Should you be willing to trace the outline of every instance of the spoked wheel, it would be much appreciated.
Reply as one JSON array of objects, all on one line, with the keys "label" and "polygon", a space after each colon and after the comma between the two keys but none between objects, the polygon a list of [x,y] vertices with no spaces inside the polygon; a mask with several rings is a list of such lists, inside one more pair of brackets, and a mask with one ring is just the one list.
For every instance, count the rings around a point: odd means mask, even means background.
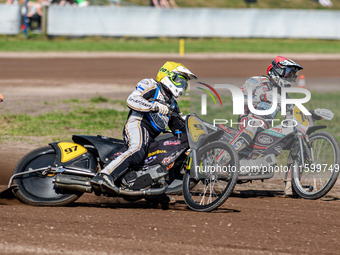
[{"label": "spoked wheel", "polygon": [[[68,204],[78,199],[81,193],[75,194],[60,194],[55,191],[53,181],[54,175],[46,176],[42,176],[40,172],[22,175],[14,179],[14,184],[18,185],[18,187],[14,189],[14,193],[19,200],[23,202],[31,205],[52,206],[60,206]],[[28,171],[30,169],[36,169],[50,166],[54,166],[54,162],[56,155],[55,151],[49,146],[37,149],[31,152],[22,159],[18,164],[15,169],[14,174]]]},{"label": "spoked wheel", "polygon": [[201,148],[197,152],[197,169],[199,166],[198,180],[193,174],[195,170],[186,171],[183,182],[183,191],[184,199],[189,208],[196,211],[207,212],[217,208],[225,202],[232,192],[236,184],[238,178],[239,162],[238,156],[234,148],[230,145],[220,141],[210,143]]},{"label": "spoked wheel", "polygon": [[292,179],[292,188],[294,193],[305,199],[317,199],[322,197],[330,191],[337,179],[339,174],[340,152],[339,145],[336,139],[330,134],[326,132],[317,132],[309,136],[311,150],[312,162],[307,164],[307,163],[302,166],[295,162],[293,166]]}]

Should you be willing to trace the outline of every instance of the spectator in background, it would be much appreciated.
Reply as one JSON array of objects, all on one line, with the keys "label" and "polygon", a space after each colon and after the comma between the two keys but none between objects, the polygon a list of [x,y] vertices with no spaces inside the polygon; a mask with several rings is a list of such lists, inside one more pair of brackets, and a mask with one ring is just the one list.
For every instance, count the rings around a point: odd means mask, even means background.
[{"label": "spectator in background", "polygon": [[80,7],[85,7],[89,6],[89,2],[86,0],[75,0],[76,4]]},{"label": "spectator in background", "polygon": [[110,1],[111,5],[119,7],[121,4],[121,0],[112,0]]},{"label": "spectator in background", "polygon": [[169,5],[173,8],[177,8],[178,7],[175,1],[176,0],[168,0]]},{"label": "spectator in background", "polygon": [[150,0],[150,6],[158,8],[162,7],[160,5],[160,0]]},{"label": "spectator in background", "polygon": [[33,2],[29,1],[27,5],[28,7],[28,9],[27,16],[29,20],[29,24],[30,30],[40,30],[41,28],[41,18],[43,14],[42,7],[42,5],[41,4],[37,2]]},{"label": "spectator in background", "polygon": [[60,3],[59,2],[59,0],[40,0],[42,7],[48,6],[52,5]]},{"label": "spectator in background", "polygon": [[176,8],[178,7],[176,3],[175,4],[175,0],[150,0],[150,6],[152,6],[158,8],[169,8],[171,7]]},{"label": "spectator in background", "polygon": [[14,4],[12,5],[17,5],[18,4],[18,0],[6,0],[6,4],[10,5]]},{"label": "spectator in background", "polygon": [[72,5],[76,5],[75,1],[73,0],[61,0],[59,4],[59,5],[64,6]]},{"label": "spectator in background", "polygon": [[333,6],[333,2],[332,4],[331,0],[319,0],[319,2],[322,6],[327,7],[332,7]]},{"label": "spectator in background", "polygon": [[89,6],[89,2],[86,0],[61,0],[60,3],[61,6],[72,5],[74,6],[85,7]]},{"label": "spectator in background", "polygon": [[[32,30],[39,30],[41,27],[41,17],[43,14],[42,8],[42,4],[39,2],[33,2],[29,1],[27,4],[27,13],[28,25],[31,31]],[[22,6],[21,11],[22,20],[21,23],[23,27],[24,23],[24,16],[26,12],[25,4],[25,0],[6,0],[6,4],[11,4],[16,5],[20,4]]]}]

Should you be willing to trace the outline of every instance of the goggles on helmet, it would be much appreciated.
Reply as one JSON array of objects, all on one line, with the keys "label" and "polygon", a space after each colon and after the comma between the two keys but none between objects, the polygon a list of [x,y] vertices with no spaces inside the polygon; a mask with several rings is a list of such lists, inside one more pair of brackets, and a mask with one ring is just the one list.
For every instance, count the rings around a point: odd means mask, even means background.
[{"label": "goggles on helmet", "polygon": [[171,76],[170,79],[174,85],[178,88],[182,88],[184,91],[187,87],[187,85],[188,81],[186,77],[182,75],[178,74],[175,74]]},{"label": "goggles on helmet", "polygon": [[285,68],[283,77],[292,81],[296,81],[297,76],[296,73],[297,71],[295,67],[288,67],[286,68]]}]

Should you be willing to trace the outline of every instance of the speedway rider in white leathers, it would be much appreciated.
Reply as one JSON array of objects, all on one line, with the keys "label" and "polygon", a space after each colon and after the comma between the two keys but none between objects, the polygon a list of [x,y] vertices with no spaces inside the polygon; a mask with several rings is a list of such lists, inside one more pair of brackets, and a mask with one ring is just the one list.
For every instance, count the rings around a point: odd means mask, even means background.
[{"label": "speedway rider in white leathers", "polygon": [[193,78],[198,78],[182,64],[168,61],[160,69],[157,75],[156,79],[144,79],[139,82],[134,90],[127,99],[127,105],[130,109],[126,123],[123,132],[124,139],[129,149],[113,160],[99,173],[91,180],[92,184],[96,186],[101,186],[105,188],[113,189],[115,180],[127,172],[130,166],[137,165],[142,165],[149,146],[152,141],[156,137],[169,126],[172,132],[185,132],[185,124],[181,118],[168,116],[169,106],[178,107],[175,99],[183,94],[187,86],[188,81]]},{"label": "speedway rider in white leathers", "polygon": [[[244,94],[245,102],[247,102],[248,94],[248,90],[252,91],[254,107],[258,110],[264,110],[268,109],[268,105],[271,105],[273,96],[272,93],[273,87],[278,87],[278,98],[281,94],[281,88],[291,86],[292,82],[295,82],[297,77],[296,73],[303,68],[298,64],[292,60],[278,55],[267,68],[267,76],[256,76],[249,78],[241,88]],[[239,132],[235,138],[230,142],[238,152],[247,147],[253,140],[256,134],[262,130],[270,128],[271,121],[268,120],[274,119],[277,113],[280,109],[280,100],[278,100],[278,106],[275,112],[272,114],[264,116],[254,115],[248,110],[246,104],[245,115],[239,115]],[[264,126],[258,128],[263,122]],[[291,109],[287,109],[287,113]],[[251,125],[248,125],[250,121]]]}]

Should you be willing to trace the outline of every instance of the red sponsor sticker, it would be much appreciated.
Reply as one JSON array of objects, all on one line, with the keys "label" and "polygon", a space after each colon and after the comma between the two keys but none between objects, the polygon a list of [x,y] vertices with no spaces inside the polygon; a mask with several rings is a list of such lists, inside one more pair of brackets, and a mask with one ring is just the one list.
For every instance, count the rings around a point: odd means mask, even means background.
[{"label": "red sponsor sticker", "polygon": [[165,146],[174,145],[179,145],[181,142],[178,140],[174,140],[176,141],[166,141],[162,144]]}]

